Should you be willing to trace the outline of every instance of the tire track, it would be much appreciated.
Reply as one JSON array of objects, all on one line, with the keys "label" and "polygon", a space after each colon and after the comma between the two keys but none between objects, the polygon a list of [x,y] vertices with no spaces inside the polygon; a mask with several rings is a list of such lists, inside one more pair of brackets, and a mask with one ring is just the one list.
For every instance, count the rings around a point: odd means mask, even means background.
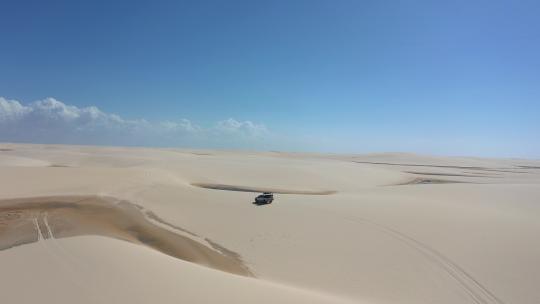
[{"label": "tire track", "polygon": [[476,304],[507,304],[499,298],[460,266],[438,251],[421,242],[414,238],[394,229],[363,218],[347,216],[321,208],[314,207],[314,209],[318,209],[326,213],[331,213],[343,219],[368,226],[385,234],[396,240],[397,240],[419,253],[436,266],[441,269],[450,276],[471,299]]},{"label": "tire track", "polygon": [[[105,297],[98,293],[90,294],[87,286],[88,282],[82,282],[87,280],[79,275],[81,273],[85,273],[80,271],[81,268],[85,268],[89,271],[89,268],[79,262],[74,256],[70,254],[59,244],[55,238],[48,220],[48,212],[38,212],[32,220],[35,226],[38,239],[38,241],[47,254],[52,258],[53,262],[57,265],[58,271],[64,271],[70,279],[69,282],[78,287],[80,292],[85,294],[86,298],[94,297],[99,299],[98,303],[107,303]],[[40,218],[43,224],[44,230],[40,225]]]},{"label": "tire track", "polygon": [[506,304],[460,266],[444,255],[436,250],[417,240],[407,235],[392,228],[361,218],[343,217],[344,219],[358,223],[368,225],[376,229],[405,244],[409,247],[420,253],[434,264],[443,270],[460,285],[460,288],[469,295],[472,301],[477,304]]},{"label": "tire track", "polygon": [[41,232],[41,230],[38,221],[37,217],[35,218],[32,219],[32,220],[36,229],[37,237],[37,242],[40,242],[42,240],[43,236]]},{"label": "tire track", "polygon": [[49,236],[50,236],[49,240],[54,248],[55,246],[57,253],[61,256],[63,261],[67,263],[70,268],[76,268],[76,265],[80,265],[82,266],[83,264],[71,254],[61,245],[59,243],[54,235],[51,227],[48,220],[48,213],[43,211],[42,215],[42,219],[47,231]]}]

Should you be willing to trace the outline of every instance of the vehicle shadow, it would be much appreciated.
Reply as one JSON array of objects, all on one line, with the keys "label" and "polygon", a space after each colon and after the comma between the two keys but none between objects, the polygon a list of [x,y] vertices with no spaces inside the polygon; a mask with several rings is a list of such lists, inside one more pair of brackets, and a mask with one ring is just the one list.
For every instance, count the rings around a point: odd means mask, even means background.
[{"label": "vehicle shadow", "polygon": [[252,204],[260,207],[261,206],[269,205],[270,203],[259,202],[253,201]]}]

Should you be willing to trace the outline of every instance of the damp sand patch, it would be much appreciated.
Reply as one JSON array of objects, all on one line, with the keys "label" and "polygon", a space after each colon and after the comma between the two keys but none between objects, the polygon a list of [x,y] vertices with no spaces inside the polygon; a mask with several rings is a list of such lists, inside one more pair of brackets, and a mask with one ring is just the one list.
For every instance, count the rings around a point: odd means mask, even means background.
[{"label": "damp sand patch", "polygon": [[469,182],[460,181],[429,178],[415,178],[413,179],[405,182],[389,185],[386,186],[392,186],[413,185],[419,185],[438,184],[451,184],[462,183],[460,184],[467,183],[471,183]]},{"label": "damp sand patch", "polygon": [[166,222],[153,213],[139,206],[126,201],[108,197],[90,196],[58,196],[52,197],[23,198],[4,200],[0,200],[0,250],[8,250],[13,247],[54,238],[74,237],[84,235],[96,235],[108,237],[150,247],[163,253],[176,258],[226,272],[244,276],[254,276],[245,265],[238,254],[221,246],[216,243],[205,238]]},{"label": "damp sand patch", "polygon": [[196,187],[217,190],[231,191],[248,192],[259,193],[264,192],[268,192],[282,194],[289,194],[312,195],[328,195],[337,193],[337,191],[331,190],[308,190],[286,189],[277,188],[261,187],[248,186],[232,185],[223,184],[205,183],[191,183],[191,185]]}]

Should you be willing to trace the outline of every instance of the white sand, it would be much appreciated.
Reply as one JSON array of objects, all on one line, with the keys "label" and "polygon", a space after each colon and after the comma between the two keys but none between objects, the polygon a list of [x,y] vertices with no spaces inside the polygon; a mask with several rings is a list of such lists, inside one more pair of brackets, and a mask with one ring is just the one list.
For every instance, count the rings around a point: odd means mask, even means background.
[{"label": "white sand", "polygon": [[[7,144],[0,144],[0,201],[0,208],[8,206],[5,199],[79,195],[99,195],[128,201],[150,211],[166,224],[152,223],[182,235],[173,225],[197,236],[192,238],[220,254],[208,241],[239,255],[238,259],[255,277],[240,276],[173,257],[126,237],[127,242],[105,233],[84,233],[66,237],[56,232],[62,228],[59,221],[52,223],[52,237],[0,251],[0,292],[3,303],[272,303],[434,303],[540,303],[540,203],[540,161],[496,159],[429,157],[409,154],[330,155],[217,151]],[[249,190],[271,189],[291,194],[277,194],[273,205],[253,206],[254,193],[201,188],[192,184],[216,185]],[[11,211],[0,210],[0,242],[11,241],[16,230]]]}]

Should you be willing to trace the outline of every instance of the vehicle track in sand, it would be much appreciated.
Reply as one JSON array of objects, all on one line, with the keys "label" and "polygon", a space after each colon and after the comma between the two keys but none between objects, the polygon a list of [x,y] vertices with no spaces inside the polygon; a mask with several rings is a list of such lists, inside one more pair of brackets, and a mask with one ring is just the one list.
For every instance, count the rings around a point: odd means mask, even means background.
[{"label": "vehicle track in sand", "polygon": [[347,216],[337,212],[322,208],[310,206],[311,208],[318,209],[325,213],[329,213],[342,219],[369,227],[386,235],[400,242],[426,258],[430,263],[444,271],[452,279],[457,283],[458,287],[466,293],[474,304],[506,304],[462,267],[443,254],[415,238],[408,235],[395,229],[364,218],[358,217]]},{"label": "vehicle track in sand", "polygon": [[427,258],[430,262],[440,268],[458,283],[459,287],[467,294],[475,304],[506,304],[476,279],[469,273],[456,263],[438,251],[434,249],[414,238],[394,229],[377,223],[363,218],[349,217],[344,217],[340,215],[343,219],[370,226],[375,229],[401,242]]}]

